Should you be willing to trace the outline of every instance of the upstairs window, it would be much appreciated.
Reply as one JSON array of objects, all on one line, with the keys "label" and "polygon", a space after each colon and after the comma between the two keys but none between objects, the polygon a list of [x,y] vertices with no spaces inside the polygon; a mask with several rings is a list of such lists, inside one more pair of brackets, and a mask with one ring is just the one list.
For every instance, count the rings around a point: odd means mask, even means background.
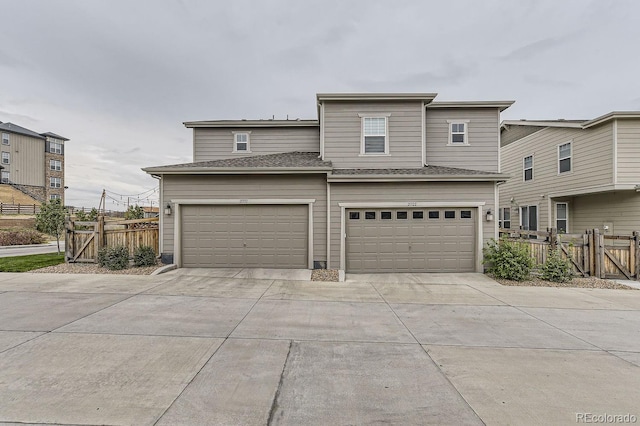
[{"label": "upstairs window", "polygon": [[570,142],[558,146],[558,174],[572,171],[571,170],[572,144]]},{"label": "upstairs window", "polygon": [[10,164],[10,153],[6,152],[2,152],[1,156],[1,160],[2,164]]},{"label": "upstairs window", "polygon": [[2,133],[2,145],[8,145],[10,144],[9,135],[8,133]]},{"label": "upstairs window", "polygon": [[50,170],[55,171],[61,171],[62,166],[62,162],[59,160],[50,160]]},{"label": "upstairs window", "polygon": [[241,153],[250,152],[250,132],[234,132],[234,143],[233,152]]},{"label": "upstairs window", "polygon": [[524,181],[529,181],[533,179],[533,156],[528,156],[523,158],[523,173]]},{"label": "upstairs window", "polygon": [[449,134],[448,145],[469,145],[468,136],[468,120],[449,120]]},{"label": "upstairs window", "polygon": [[2,171],[1,174],[1,183],[9,183],[10,181],[10,173],[7,171]]},{"label": "upstairs window", "polygon": [[62,181],[61,178],[51,177],[50,180],[50,187],[53,188],[61,188],[62,184],[61,186]]},{"label": "upstairs window", "polygon": [[51,194],[50,196],[50,200],[62,199],[60,198],[62,197],[58,194]]},{"label": "upstairs window", "polygon": [[362,117],[362,141],[361,154],[388,154],[389,151],[388,146],[387,116],[383,117]]},{"label": "upstairs window", "polygon": [[49,150],[48,152],[56,154],[62,154],[62,144],[61,142],[57,142],[55,141],[57,140],[53,139],[49,142]]}]

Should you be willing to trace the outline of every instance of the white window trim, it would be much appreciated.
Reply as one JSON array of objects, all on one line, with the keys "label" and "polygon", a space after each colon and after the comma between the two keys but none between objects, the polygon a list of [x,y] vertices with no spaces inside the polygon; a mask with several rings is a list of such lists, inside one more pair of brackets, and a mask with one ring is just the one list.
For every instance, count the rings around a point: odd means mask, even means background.
[{"label": "white window trim", "polygon": [[[0,163],[3,164],[7,164],[7,165],[11,164],[11,157],[9,152],[2,152],[0,159]],[[5,156],[6,154],[6,159],[7,161],[5,163]]]},{"label": "white window trim", "polygon": [[[361,143],[360,156],[382,156],[389,155],[389,147],[390,143],[389,138],[389,117],[392,115],[389,113],[369,113],[367,114],[357,114],[361,119]],[[384,153],[365,153],[365,143],[364,124],[367,118],[385,118],[385,148]]]},{"label": "white window trim", "polygon": [[[471,120],[446,120],[449,126],[448,133],[448,141],[447,146],[470,146],[469,139],[469,129],[468,124]],[[464,143],[454,142],[452,140],[452,124],[464,124],[464,130],[465,128],[464,135]]]},{"label": "white window trim", "polygon": [[[511,226],[512,220],[511,211],[512,211],[511,207],[500,207],[498,210],[498,217],[499,227],[501,228],[508,229],[512,229]],[[509,209],[510,211],[510,218],[507,220],[511,223],[510,224],[509,228],[505,228],[504,225],[505,220],[504,217],[504,213],[505,209]]]},{"label": "white window trim", "polygon": [[[52,160],[51,158],[50,163],[50,170],[53,171],[61,171],[62,169],[62,162],[59,160]],[[53,168],[52,166],[53,164]]]},{"label": "white window trim", "polygon": [[3,180],[4,178],[2,175],[6,174],[6,183],[7,183],[10,182],[10,172],[3,169],[0,175],[0,181],[2,181],[2,183],[5,183]]},{"label": "white window trim", "polygon": [[540,226],[540,220],[539,222],[540,214],[540,209],[539,204],[528,204],[530,205],[525,205],[519,206],[518,212],[519,214],[519,226],[522,230],[523,222],[522,208],[526,207],[528,208],[532,207],[536,207],[536,219],[537,227],[536,231],[539,230]]},{"label": "white window trim", "polygon": [[[251,153],[251,146],[250,142],[251,138],[251,131],[232,131],[233,137],[233,148],[232,153]],[[238,134],[246,134],[247,136],[247,149],[245,150],[237,150],[237,140],[236,138]]]},{"label": "white window trim", "polygon": [[559,218],[558,217],[558,205],[562,204],[566,206],[565,210],[566,214],[566,218],[561,220],[566,220],[566,227],[567,231],[565,232],[569,233],[569,203],[567,202],[556,202],[555,205],[555,226],[557,231],[558,229],[558,222]]},{"label": "white window trim", "polygon": [[[2,145],[6,145],[6,146],[10,145],[10,137],[8,133],[2,133]],[[6,140],[6,144],[5,142]]]},{"label": "white window trim", "polygon": [[58,194],[50,194],[50,200],[59,199],[61,199],[61,196]]},{"label": "white window trim", "polygon": [[62,179],[58,177],[50,177],[50,188],[61,188],[62,186]]},{"label": "white window trim", "polygon": [[[535,160],[533,154],[531,154],[523,157],[522,163],[523,165],[523,173],[522,178],[523,176],[523,182],[533,182],[535,178],[534,171],[534,164]],[[531,166],[532,174],[531,172],[532,177],[530,180],[526,180],[525,177],[525,172],[527,169],[525,165],[525,159],[529,157],[531,157],[532,163],[531,161]]]},{"label": "white window trim", "polygon": [[57,140],[50,140],[49,143],[49,152],[55,154],[62,154],[62,148],[63,144],[61,142],[57,142]]},{"label": "white window trim", "polygon": [[[574,168],[573,155],[573,141],[569,141],[557,145],[557,174],[560,175],[569,174],[573,173]],[[564,159],[569,158],[570,160],[571,167],[569,171],[564,172],[560,172],[560,147],[567,144],[570,144],[571,150],[569,157],[562,158]]]}]

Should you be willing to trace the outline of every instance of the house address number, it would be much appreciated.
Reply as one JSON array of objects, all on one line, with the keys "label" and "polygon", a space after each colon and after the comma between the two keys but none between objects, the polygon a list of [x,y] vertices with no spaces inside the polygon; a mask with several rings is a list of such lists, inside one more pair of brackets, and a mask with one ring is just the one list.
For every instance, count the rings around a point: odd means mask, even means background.
[{"label": "house address number", "polygon": [[407,205],[409,207],[415,207],[417,206],[417,202],[408,202]]}]

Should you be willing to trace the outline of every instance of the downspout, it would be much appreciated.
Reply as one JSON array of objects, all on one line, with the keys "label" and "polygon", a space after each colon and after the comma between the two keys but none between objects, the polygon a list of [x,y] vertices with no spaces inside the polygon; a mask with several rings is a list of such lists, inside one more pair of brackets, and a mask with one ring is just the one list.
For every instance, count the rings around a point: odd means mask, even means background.
[{"label": "downspout", "polygon": [[422,103],[422,112],[421,110],[422,118],[421,140],[422,144],[422,152],[421,167],[422,167],[427,165],[426,152],[426,105],[424,101]]},{"label": "downspout", "polygon": [[320,107],[319,114],[320,138],[320,159],[324,161],[324,141],[325,137],[324,126],[324,103],[320,101],[319,106]]},{"label": "downspout", "polygon": [[326,238],[326,254],[327,258],[326,263],[326,268],[331,270],[331,208],[330,184],[327,180],[326,187],[327,212],[326,217],[326,233],[327,231]]},{"label": "downspout", "polygon": [[159,221],[158,250],[160,256],[163,252],[163,240],[164,208],[163,185],[163,180],[162,176],[158,175],[151,175],[152,178],[158,179],[159,187],[159,204],[158,208],[159,212]]}]

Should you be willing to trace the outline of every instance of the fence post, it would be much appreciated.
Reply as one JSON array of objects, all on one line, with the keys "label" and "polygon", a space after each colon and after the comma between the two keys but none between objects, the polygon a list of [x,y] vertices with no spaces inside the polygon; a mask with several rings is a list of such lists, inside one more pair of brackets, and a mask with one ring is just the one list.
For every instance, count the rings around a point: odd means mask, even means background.
[{"label": "fence post", "polygon": [[588,230],[585,230],[585,233],[583,235],[583,250],[582,254],[583,260],[583,267],[584,271],[588,273],[590,275],[592,275],[592,271],[590,268],[590,258],[589,241],[589,237]]},{"label": "fence post", "polygon": [[71,220],[69,215],[65,220],[65,261],[69,263],[69,260],[73,259],[73,248],[74,236],[73,232],[74,224]]},{"label": "fence post", "polygon": [[104,223],[104,216],[100,215],[99,217],[98,215],[98,236],[97,234],[98,241],[98,245],[99,249],[103,248],[105,244]]},{"label": "fence post", "polygon": [[633,235],[633,240],[635,256],[635,271],[630,271],[632,274],[635,272],[635,276],[637,281],[640,281],[640,232],[634,230]]},{"label": "fence post", "polygon": [[18,204],[18,215],[22,214],[21,213],[21,206],[22,205]]},{"label": "fence post", "polygon": [[593,229],[593,243],[594,272],[594,276],[600,278],[601,271],[600,254],[600,246],[599,242],[600,238],[599,231],[598,229]]}]

